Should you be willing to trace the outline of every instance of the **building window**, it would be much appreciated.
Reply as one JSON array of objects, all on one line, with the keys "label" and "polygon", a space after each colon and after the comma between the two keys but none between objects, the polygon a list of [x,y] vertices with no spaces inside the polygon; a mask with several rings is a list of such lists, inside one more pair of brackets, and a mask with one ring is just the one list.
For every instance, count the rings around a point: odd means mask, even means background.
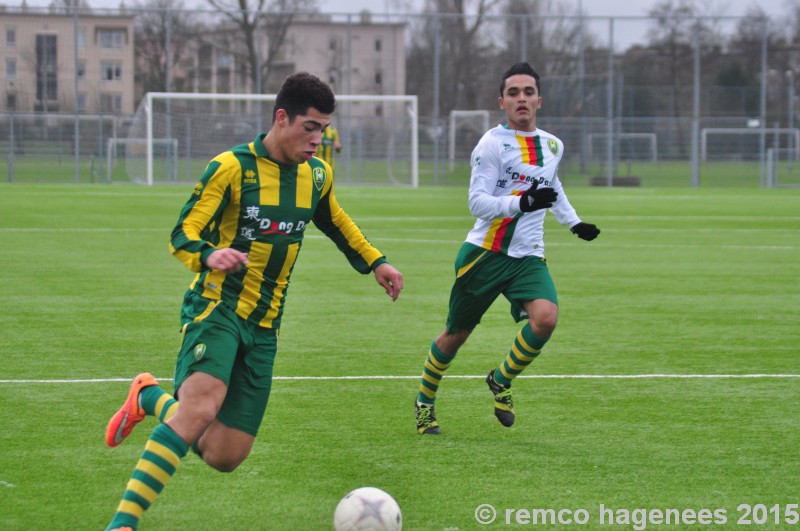
[{"label": "building window", "polygon": [[38,101],[42,102],[46,100],[52,101],[57,100],[58,87],[57,82],[57,35],[36,35],[35,67],[37,80],[36,91],[36,97]]},{"label": "building window", "polygon": [[382,47],[382,42],[380,38],[377,38],[375,41],[375,50],[376,52],[380,52]]},{"label": "building window", "polygon": [[105,93],[101,93],[100,98],[100,112],[112,112],[117,113],[121,112],[122,107],[121,102],[121,94]]},{"label": "building window", "polygon": [[79,60],[77,63],[76,77],[78,81],[85,81],[86,77],[86,60]]},{"label": "building window", "polygon": [[124,41],[124,31],[120,30],[99,30],[99,44],[101,48],[121,49]]},{"label": "building window", "polygon": [[76,37],[76,41],[78,49],[86,49],[86,28],[79,28]]},{"label": "building window", "polygon": [[16,32],[15,28],[6,28],[6,47],[12,49],[16,48]]},{"label": "building window", "polygon": [[101,62],[101,81],[119,81],[123,78],[121,74],[122,68],[121,63],[117,62]]},{"label": "building window", "polygon": [[375,74],[375,82],[377,85],[381,85],[382,83],[382,73],[381,71],[377,71]]},{"label": "building window", "polygon": [[10,111],[16,110],[17,109],[16,100],[16,94],[11,93],[7,93],[6,98],[6,109]]},{"label": "building window", "polygon": [[6,58],[6,77],[8,81],[12,82],[16,81],[16,59],[12,58]]},{"label": "building window", "polygon": [[85,112],[87,108],[86,105],[87,97],[85,93],[79,93],[77,99],[77,105],[78,109],[76,109],[80,112]]},{"label": "building window", "polygon": [[337,43],[336,38],[332,37],[329,41],[329,50],[334,51],[337,49]]}]

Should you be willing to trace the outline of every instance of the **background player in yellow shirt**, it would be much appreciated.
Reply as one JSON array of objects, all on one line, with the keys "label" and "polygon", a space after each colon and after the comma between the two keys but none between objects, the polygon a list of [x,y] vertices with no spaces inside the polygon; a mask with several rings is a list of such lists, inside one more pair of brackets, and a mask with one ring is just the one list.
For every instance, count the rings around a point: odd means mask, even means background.
[{"label": "background player in yellow shirt", "polygon": [[342,146],[339,135],[338,130],[330,124],[323,133],[320,145],[317,147],[316,156],[322,159],[329,164],[332,169],[334,168],[334,151],[337,153],[341,152]]}]

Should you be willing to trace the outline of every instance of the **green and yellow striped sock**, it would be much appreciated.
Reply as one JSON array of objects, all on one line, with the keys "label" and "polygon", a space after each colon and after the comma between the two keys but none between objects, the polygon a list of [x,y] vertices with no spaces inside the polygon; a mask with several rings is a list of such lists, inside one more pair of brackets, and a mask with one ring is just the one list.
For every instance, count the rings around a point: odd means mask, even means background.
[{"label": "green and yellow striped sock", "polygon": [[165,424],[161,424],[152,433],[145,446],[145,451],[137,464],[112,521],[106,531],[126,526],[136,529],[139,519],[154,501],[175,472],[182,458],[186,455],[189,445]]},{"label": "green and yellow striped sock", "polygon": [[433,404],[435,400],[437,391],[440,384],[441,379],[455,356],[442,353],[436,346],[434,341],[431,345],[429,353],[426,360],[421,378],[417,401],[424,404]]},{"label": "green and yellow striped sock", "polygon": [[161,424],[169,419],[175,412],[178,406],[178,401],[171,395],[165,391],[158,385],[154,385],[143,388],[139,395],[139,405],[145,412],[148,415],[156,416]]},{"label": "green and yellow striped sock", "polygon": [[522,372],[534,359],[540,355],[541,350],[546,343],[548,339],[542,339],[535,335],[527,322],[520,330],[508,354],[504,360],[496,370],[494,376],[495,381],[500,384],[506,386],[511,384],[512,380]]}]

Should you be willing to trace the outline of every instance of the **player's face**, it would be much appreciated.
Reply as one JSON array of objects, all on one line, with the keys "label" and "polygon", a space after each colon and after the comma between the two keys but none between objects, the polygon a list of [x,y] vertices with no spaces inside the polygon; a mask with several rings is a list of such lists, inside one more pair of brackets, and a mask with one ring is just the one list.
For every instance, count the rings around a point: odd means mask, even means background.
[{"label": "player's face", "polygon": [[280,154],[276,153],[271,155],[283,162],[297,164],[310,160],[316,153],[317,146],[321,144],[322,132],[331,122],[331,115],[321,113],[314,108],[309,108],[306,114],[296,116],[290,121],[283,110],[279,110],[276,116],[276,122],[280,127],[281,134],[279,138]]},{"label": "player's face", "polygon": [[536,127],[536,112],[541,106],[542,101],[537,88],[535,79],[531,76],[523,74],[511,75],[506,79],[503,94],[498,100],[501,109],[505,110],[509,127],[514,130],[525,131],[533,131]]}]

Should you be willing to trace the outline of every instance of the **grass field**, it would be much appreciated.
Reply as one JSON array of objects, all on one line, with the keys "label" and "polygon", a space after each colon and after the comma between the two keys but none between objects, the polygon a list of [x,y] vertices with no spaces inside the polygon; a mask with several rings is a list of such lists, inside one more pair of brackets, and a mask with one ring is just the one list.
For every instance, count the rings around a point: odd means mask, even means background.
[{"label": "grass field", "polygon": [[[144,183],[146,172],[145,158],[133,158],[127,163],[121,158],[115,161],[109,175],[106,157],[85,157],[80,160],[76,177],[74,159],[65,152],[55,156],[16,156],[12,165],[0,163],[0,183],[35,184],[109,183],[126,184],[137,179]],[[692,184],[692,167],[688,159],[650,162],[621,162],[614,173],[614,177],[636,177],[645,188],[685,188]],[[355,185],[386,185],[393,181],[402,185],[410,183],[410,164],[406,161],[398,161],[393,167],[391,176],[387,176],[387,164],[385,160],[360,161],[355,159],[348,166],[343,158],[337,162],[337,182]],[[719,161],[703,162],[699,168],[699,186],[704,187],[727,188],[749,187],[760,187],[760,165],[758,160],[741,161]],[[438,166],[430,159],[422,159],[419,164],[419,181],[421,185],[451,186],[462,188],[468,187],[470,171],[469,163],[461,161],[450,170],[446,161],[440,160]],[[154,160],[154,173],[158,182],[193,184],[196,178],[201,175],[208,163],[208,158],[179,159],[171,166],[162,158]],[[607,178],[608,170],[606,164],[598,162],[588,164],[582,169],[576,161],[564,161],[560,167],[560,179],[571,188],[587,186],[593,178]],[[777,177],[779,186],[800,187],[800,165],[783,162],[779,166]]]},{"label": "grass field", "polygon": [[[471,223],[464,189],[451,187],[408,189],[339,187],[339,200],[368,236],[405,275],[406,290],[393,304],[370,276],[360,276],[316,229],[309,229],[288,296],[272,398],[251,457],[233,474],[216,473],[191,454],[145,517],[139,529],[330,530],[334,507],[354,487],[372,485],[391,492],[402,507],[406,531],[531,528],[525,510],[552,529],[795,529],[800,493],[800,190],[744,188],[571,188],[570,200],[585,220],[599,225],[603,232],[595,242],[582,242],[548,217],[547,256],[560,297],[560,323],[543,354],[514,386],[518,423],[506,430],[493,417],[491,396],[481,378],[504,357],[518,328],[509,317],[507,303],[498,300],[456,359],[440,390],[436,409],[444,434],[423,438],[415,433],[412,403],[429,342],[443,328],[455,254]],[[154,421],[144,422],[122,446],[111,450],[102,443],[105,424],[124,398],[132,375],[148,369],[169,388],[179,339],[178,309],[191,275],[167,250],[168,236],[191,187],[0,184],[0,246],[3,255],[0,360],[0,530],[101,530],[108,523]],[[498,518],[488,526],[477,523],[475,510],[484,503],[494,506]]]}]

